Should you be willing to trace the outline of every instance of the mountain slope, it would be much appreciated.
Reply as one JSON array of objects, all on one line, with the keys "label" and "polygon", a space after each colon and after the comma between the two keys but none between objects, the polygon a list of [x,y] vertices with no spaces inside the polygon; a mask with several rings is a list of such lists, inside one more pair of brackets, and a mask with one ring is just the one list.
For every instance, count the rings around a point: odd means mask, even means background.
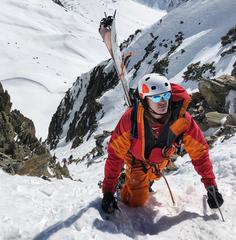
[{"label": "mountain slope", "polygon": [[[117,16],[120,20],[118,25],[120,40],[124,40],[138,28],[141,28],[154,22],[166,13],[162,11],[157,11],[130,0],[120,2],[93,0],[79,1],[79,7],[71,10],[67,10],[60,6],[49,0],[26,0],[22,1],[12,0],[2,0],[0,11],[0,24],[1,30],[0,43],[0,80],[12,97],[13,107],[20,110],[23,114],[33,120],[36,128],[36,136],[46,139],[49,123],[52,116],[68,88],[71,87],[77,76],[87,71],[103,60],[109,58],[109,56],[98,32],[99,21],[104,17],[105,10],[108,14],[113,14],[115,8],[117,11]],[[128,11],[132,9],[136,11]]]},{"label": "mountain slope", "polygon": [[[167,176],[176,201],[176,206],[172,206],[168,191],[163,178],[154,185],[155,191],[144,208],[130,208],[119,202],[120,212],[109,220],[104,219],[101,215],[100,206],[102,194],[98,186],[98,182],[103,179],[104,161],[108,155],[99,156],[101,150],[106,151],[107,143],[109,139],[109,131],[113,129],[125,109],[122,91],[111,60],[106,60],[89,71],[81,75],[66,94],[58,108],[56,119],[59,123],[52,126],[58,131],[51,131],[56,135],[54,139],[57,147],[55,151],[59,160],[72,154],[74,159],[86,157],[84,162],[75,161],[68,166],[74,181],[67,179],[46,181],[40,178],[16,176],[11,176],[0,170],[0,239],[7,240],[13,239],[22,240],[30,239],[39,240],[79,240],[100,239],[129,240],[133,239],[142,240],[166,239],[180,240],[199,239],[234,240],[236,233],[236,163],[236,136],[229,139],[219,138],[210,151],[219,189],[223,195],[225,202],[222,209],[226,222],[222,222],[218,211],[209,210],[204,196],[206,192],[187,155],[177,159],[178,171]],[[142,32],[138,32],[123,45],[123,52],[131,50],[135,53],[127,62],[129,75],[136,74],[135,79],[131,82],[134,87],[139,77],[145,72],[156,70],[162,71],[176,81],[188,87],[189,91],[195,90],[197,84],[193,81],[183,82],[182,72],[187,70],[188,65],[200,60],[203,64],[215,61],[215,75],[232,72],[232,64],[235,60],[234,43],[234,30],[228,32],[235,24],[235,1],[225,1],[199,0],[198,4],[192,1],[177,8],[169,13],[176,12],[176,19],[172,14]],[[15,70],[10,63],[18,64],[16,60],[21,60],[22,55],[17,56],[17,49],[24,48],[14,42],[15,29],[18,37],[20,31],[13,22],[12,37],[8,45],[2,34],[0,38],[3,44],[0,48],[3,53],[0,64],[13,74]],[[54,82],[45,82],[35,81],[33,86],[38,86],[34,93],[40,100],[42,105],[50,104],[51,98],[44,97],[41,93],[59,87]],[[22,78],[25,83],[27,79],[34,80],[40,69],[29,63],[26,58],[26,65],[20,64],[25,69],[30,69],[26,76]],[[63,57],[67,52],[58,38],[58,45],[56,49],[59,58],[57,67],[62,69]],[[208,14],[198,29],[198,21],[202,11]],[[2,5],[8,16],[4,21],[9,21],[11,16],[18,17]],[[4,2],[22,7],[22,2],[9,0]],[[182,24],[181,14],[186,17],[189,13],[190,27],[186,18]],[[33,48],[29,41],[32,53],[36,53],[41,50]],[[185,74],[187,78],[196,78],[196,75]],[[29,109],[36,105],[28,101]],[[200,67],[202,63],[193,65],[196,69]],[[73,143],[80,146],[71,149]],[[53,77],[53,72],[48,71],[49,76]],[[11,80],[12,86],[16,84],[15,80]],[[37,3],[33,6],[45,6]],[[224,17],[224,22],[217,21]],[[206,75],[213,75],[209,70]],[[57,136],[61,127],[63,131]],[[212,16],[209,9],[214,10]],[[77,128],[80,134],[76,136]],[[49,41],[42,41],[45,45]],[[70,140],[66,142],[67,135]],[[56,20],[61,21],[61,16]],[[46,1],[40,1],[47,5]],[[36,57],[35,62],[40,61]],[[182,47],[186,52],[181,51]],[[96,149],[98,145],[101,149]]]},{"label": "mountain slope", "polygon": [[[131,41],[122,46],[123,55],[130,51],[134,54],[127,60],[126,65],[130,82],[130,87],[135,88],[140,77],[147,73],[154,72],[159,72],[166,75],[171,81],[178,83],[186,87],[189,92],[197,90],[197,81],[188,81],[203,77],[207,78],[223,74],[230,74],[236,61],[236,57],[234,48],[235,42],[235,34],[231,35],[231,33],[235,33],[235,27],[236,18],[235,14],[236,7],[236,3],[229,0],[223,2],[219,0],[212,1],[208,0],[201,4],[201,0],[197,1],[190,1],[173,10],[158,22],[140,32],[137,32]],[[82,143],[90,144],[95,148],[96,141],[94,138],[97,134],[101,134],[105,131],[112,131],[119,118],[125,109],[121,85],[119,83],[114,68],[112,59],[108,62],[103,62],[95,68],[88,72],[80,76],[73,86],[67,93],[54,116],[50,125],[48,141],[50,145],[58,156],[62,155],[68,157],[72,154],[76,158],[81,158],[86,154]],[[230,40],[226,42],[222,41],[225,38]],[[224,22],[221,21],[221,17],[225,18]]]}]

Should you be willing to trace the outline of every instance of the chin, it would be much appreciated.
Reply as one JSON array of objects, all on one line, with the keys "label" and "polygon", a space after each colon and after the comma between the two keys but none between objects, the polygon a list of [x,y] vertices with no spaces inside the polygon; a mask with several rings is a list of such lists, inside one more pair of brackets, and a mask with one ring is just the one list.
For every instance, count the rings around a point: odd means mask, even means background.
[{"label": "chin", "polygon": [[164,117],[164,116],[167,112],[168,111],[164,111],[160,112],[160,110],[157,114],[157,111],[155,114],[151,114],[155,119],[159,119]]},{"label": "chin", "polygon": [[166,111],[161,111],[163,112],[159,112],[159,114],[166,114],[168,112]]}]

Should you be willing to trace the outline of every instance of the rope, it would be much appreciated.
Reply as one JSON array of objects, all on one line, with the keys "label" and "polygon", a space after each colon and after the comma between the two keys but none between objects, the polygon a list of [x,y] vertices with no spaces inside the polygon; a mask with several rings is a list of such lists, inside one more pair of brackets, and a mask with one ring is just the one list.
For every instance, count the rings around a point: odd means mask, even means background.
[{"label": "rope", "polygon": [[167,185],[172,201],[174,207],[175,205],[175,201],[170,187],[166,178],[163,173],[161,173]]}]

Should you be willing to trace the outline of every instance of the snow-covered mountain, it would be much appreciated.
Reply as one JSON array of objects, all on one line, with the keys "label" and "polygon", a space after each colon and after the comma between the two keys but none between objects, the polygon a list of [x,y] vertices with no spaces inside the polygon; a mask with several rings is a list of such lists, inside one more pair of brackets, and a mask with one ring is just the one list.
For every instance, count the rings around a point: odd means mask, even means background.
[{"label": "snow-covered mountain", "polygon": [[47,135],[49,123],[53,114],[68,89],[80,74],[86,72],[103,60],[110,58],[105,48],[98,31],[99,22],[104,16],[104,11],[111,15],[117,8],[117,26],[119,33],[119,40],[123,41],[138,28],[142,28],[156,21],[167,13],[164,11],[151,9],[141,4],[128,0],[115,1],[109,0],[105,0],[61,1],[66,4],[66,9],[56,4],[51,0],[26,0],[22,1],[12,0],[2,0],[0,11],[0,24],[1,30],[0,43],[0,80],[3,86],[10,94],[13,104],[13,108],[19,109],[23,114],[33,120],[36,128],[36,135],[45,139]]},{"label": "snow-covered mountain", "polygon": [[[144,208],[130,208],[119,202],[120,211],[108,221],[101,216],[100,207],[102,195],[97,183],[103,179],[104,160],[107,156],[105,152],[110,133],[126,108],[121,87],[118,81],[113,64],[97,32],[97,23],[103,15],[103,10],[112,13],[115,8],[121,7],[121,16],[117,15],[118,34],[120,44],[130,33],[134,34],[121,46],[124,53],[132,50],[133,54],[126,63],[131,86],[135,87],[140,76],[151,71],[161,71],[173,81],[187,87],[189,92],[197,90],[197,83],[193,81],[182,81],[205,76],[218,76],[224,73],[236,72],[235,40],[236,2],[231,0],[190,0],[167,13],[154,10],[128,0],[95,0],[74,1],[66,1],[72,3],[72,11],[64,9],[50,0],[1,0],[0,23],[1,28],[0,43],[0,80],[11,95],[14,107],[19,109],[27,116],[33,119],[36,124],[39,136],[45,136],[50,119],[58,107],[50,126],[50,143],[55,149],[50,152],[56,154],[59,160],[72,154],[74,159],[84,157],[88,161],[74,162],[68,166],[73,180],[67,179],[46,181],[41,178],[22,176],[12,176],[0,170],[0,240],[15,240],[67,240],[89,239],[155,240],[223,239],[234,240],[236,235],[236,163],[236,136],[229,139],[220,138],[214,144],[210,154],[217,179],[218,187],[224,198],[225,202],[221,209],[226,222],[222,221],[219,212],[208,208],[205,196],[206,192],[187,155],[177,158],[178,171],[167,176],[177,205],[173,206],[165,183],[163,179],[154,184],[155,191]],[[97,152],[101,150],[105,151],[101,157]],[[142,31],[134,30],[145,27]]]},{"label": "snow-covered mountain", "polygon": [[[210,1],[200,1],[189,1],[170,12],[159,21],[140,32],[138,32],[131,38],[132,40],[122,45],[124,55],[131,51],[132,54],[126,63],[126,67],[130,81],[129,83],[131,88],[136,88],[138,79],[146,73],[157,72],[164,74],[173,82],[178,83],[186,87],[189,92],[197,90],[197,81],[188,81],[203,77],[207,78],[224,74],[231,74],[233,67],[236,61],[236,57],[234,48],[235,44],[236,3],[229,0],[222,1],[218,0]],[[83,143],[90,144],[91,149],[96,148],[96,136],[106,131],[112,131],[119,118],[125,109],[123,96],[121,86],[118,81],[114,68],[112,60],[103,62],[90,71],[81,75],[67,93],[59,106],[57,111],[54,116],[50,125],[48,141],[50,148],[54,148],[57,155],[69,157],[71,155],[76,158],[81,158],[86,154]],[[220,19],[224,17],[224,22]]]},{"label": "snow-covered mountain", "polygon": [[161,9],[169,11],[175,8],[188,1],[190,0],[136,0],[136,1],[148,6],[152,8],[159,9]]}]

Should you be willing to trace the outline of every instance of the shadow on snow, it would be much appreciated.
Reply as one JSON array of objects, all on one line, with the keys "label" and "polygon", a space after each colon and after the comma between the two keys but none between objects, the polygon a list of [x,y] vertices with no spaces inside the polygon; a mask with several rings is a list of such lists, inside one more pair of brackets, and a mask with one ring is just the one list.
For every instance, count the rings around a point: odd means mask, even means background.
[{"label": "shadow on snow", "polygon": [[100,217],[95,219],[92,226],[93,227],[103,232],[108,232],[114,234],[118,234],[123,233],[129,237],[134,238],[139,235],[155,235],[161,232],[165,231],[178,224],[182,222],[187,220],[191,220],[195,218],[201,218],[206,221],[218,219],[218,214],[206,215],[206,210],[204,205],[204,215],[188,211],[184,211],[180,212],[177,216],[163,216],[159,219],[157,219],[159,211],[151,208],[146,207],[140,208],[131,208],[126,206],[122,203],[119,204],[121,211],[117,211],[115,215],[110,215],[108,220],[101,210],[100,206],[101,198],[97,198],[91,202],[85,207],[81,209],[78,213],[71,216],[64,221],[60,221],[57,223],[49,227],[37,235],[33,240],[45,240],[62,229],[64,228],[68,228],[81,218],[84,213],[90,208],[95,208],[100,213]]},{"label": "shadow on snow", "polygon": [[80,219],[83,214],[90,208],[98,208],[100,204],[101,198],[98,198],[93,201],[89,203],[86,207],[82,208],[78,213],[71,216],[64,221],[60,221],[57,223],[49,227],[40,233],[35,237],[34,236],[33,240],[45,240],[49,238],[52,235],[64,228],[68,228],[72,225],[79,219]]}]

